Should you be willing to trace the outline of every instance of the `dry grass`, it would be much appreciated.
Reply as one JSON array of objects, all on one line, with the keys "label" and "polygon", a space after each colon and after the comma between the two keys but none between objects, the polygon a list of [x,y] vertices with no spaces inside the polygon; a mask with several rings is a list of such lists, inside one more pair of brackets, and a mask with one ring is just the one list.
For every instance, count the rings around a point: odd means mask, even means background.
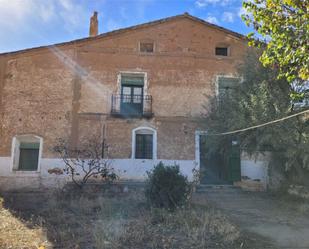
[{"label": "dry grass", "polygon": [[97,248],[105,249],[132,248],[151,248],[155,249],[174,248],[184,249],[193,248],[233,248],[235,243],[239,238],[240,234],[236,227],[229,222],[222,214],[211,209],[207,210],[200,208],[195,208],[190,210],[182,209],[171,213],[165,210],[154,209],[149,211],[144,212],[137,218],[133,220],[124,218],[116,219],[111,216],[109,220],[101,219],[96,222],[95,233],[95,239]]},{"label": "dry grass", "polygon": [[21,220],[17,218],[8,210],[3,207],[2,202],[3,204],[3,199],[0,198],[0,248],[7,249],[24,249],[38,248],[41,246],[49,246],[50,244],[47,239],[46,233],[40,224],[34,225],[33,222]]},{"label": "dry grass", "polygon": [[[28,195],[23,198],[6,198],[6,208],[0,208],[0,248],[27,248],[32,249],[43,245],[47,248],[85,249],[89,248],[106,249],[162,249],[168,248],[172,249],[237,248],[241,245],[243,240],[237,228],[221,213],[210,207],[195,206],[188,209],[181,209],[172,213],[164,210],[147,208],[143,194],[139,191],[123,193],[110,196],[105,194],[89,195],[85,194],[68,196],[58,193],[42,197],[36,195],[32,197]],[[39,206],[34,204],[26,209],[26,203],[33,203],[35,201],[43,204]]]}]

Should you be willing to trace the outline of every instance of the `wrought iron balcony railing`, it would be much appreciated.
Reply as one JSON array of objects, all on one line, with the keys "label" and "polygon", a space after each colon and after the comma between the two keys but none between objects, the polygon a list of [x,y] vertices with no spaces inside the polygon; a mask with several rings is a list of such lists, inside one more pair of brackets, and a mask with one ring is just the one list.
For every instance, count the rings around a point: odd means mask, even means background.
[{"label": "wrought iron balcony railing", "polygon": [[152,96],[150,95],[137,95],[117,94],[113,94],[112,96],[111,115],[125,118],[128,117],[145,117],[149,118],[153,116],[152,109]]}]

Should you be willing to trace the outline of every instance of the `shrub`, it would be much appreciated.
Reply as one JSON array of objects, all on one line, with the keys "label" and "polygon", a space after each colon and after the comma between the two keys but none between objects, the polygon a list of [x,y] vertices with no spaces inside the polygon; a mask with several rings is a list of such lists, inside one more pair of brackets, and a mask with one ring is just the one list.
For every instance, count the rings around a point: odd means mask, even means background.
[{"label": "shrub", "polygon": [[[58,144],[54,147],[54,151],[58,153],[65,165],[65,167],[62,172],[63,172],[70,176],[73,183],[81,189],[82,189],[89,179],[96,179],[100,178],[106,182],[110,183],[118,179],[118,175],[115,172],[114,168],[111,167],[111,160],[104,157],[104,153],[105,147],[100,137],[92,137],[87,140],[78,148],[71,148],[67,142],[60,138]],[[55,173],[55,169],[48,172],[51,173]],[[57,172],[62,169],[56,169],[56,173]]]},{"label": "shrub", "polygon": [[148,203],[153,207],[170,209],[172,210],[176,208],[184,205],[187,203],[190,191],[190,186],[188,181],[186,177],[181,174],[178,165],[170,166],[166,166],[161,162],[155,166],[153,170],[149,172],[147,172],[148,176],[145,193]]}]

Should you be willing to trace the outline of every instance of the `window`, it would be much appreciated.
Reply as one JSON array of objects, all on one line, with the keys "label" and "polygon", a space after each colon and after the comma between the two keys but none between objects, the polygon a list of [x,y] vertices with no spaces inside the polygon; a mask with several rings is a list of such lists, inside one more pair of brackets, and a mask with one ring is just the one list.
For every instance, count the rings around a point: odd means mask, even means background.
[{"label": "window", "polygon": [[135,150],[136,148],[135,154],[135,158],[138,159],[152,159],[153,157],[153,135],[151,134],[136,134],[136,143]]},{"label": "window", "polygon": [[152,42],[140,42],[140,48],[139,46],[140,52],[145,53],[153,53],[154,51],[154,43]]},{"label": "window", "polygon": [[216,46],[215,51],[216,56],[228,56],[228,47],[217,47]]},{"label": "window", "polygon": [[13,170],[18,171],[38,171],[39,167],[39,163],[41,150],[42,146],[42,138],[32,135],[21,135],[13,138],[13,149],[12,153],[13,161]]},{"label": "window", "polygon": [[141,127],[134,129],[132,133],[132,158],[135,159],[156,159],[156,154],[157,146],[156,148],[157,135],[156,130],[148,127]]},{"label": "window", "polygon": [[142,115],[143,113],[143,102],[144,80],[144,75],[122,75],[121,78],[121,113],[124,115]]},{"label": "window", "polygon": [[39,143],[23,143],[23,141],[20,145],[20,154],[19,159],[18,170],[27,171],[36,171],[38,167],[39,149]]},{"label": "window", "polygon": [[222,76],[218,77],[218,97],[220,102],[221,102],[228,99],[228,98],[232,97],[232,96],[237,89],[240,83],[240,78],[235,77],[231,77]]}]

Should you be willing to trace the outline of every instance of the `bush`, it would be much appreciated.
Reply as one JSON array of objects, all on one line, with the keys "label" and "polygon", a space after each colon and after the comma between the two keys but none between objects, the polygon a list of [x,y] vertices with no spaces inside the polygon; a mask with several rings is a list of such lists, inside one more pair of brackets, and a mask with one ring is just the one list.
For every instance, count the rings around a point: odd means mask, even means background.
[{"label": "bush", "polygon": [[161,161],[151,172],[147,172],[148,176],[145,193],[148,203],[153,207],[170,209],[172,210],[178,207],[183,206],[187,203],[190,191],[190,186],[188,181],[186,177],[181,174],[178,165],[170,166],[165,166]]},{"label": "bush", "polygon": [[[55,168],[54,170],[49,170],[50,174],[59,172],[69,175],[73,183],[81,189],[83,188],[90,179],[100,179],[106,182],[110,183],[118,179],[118,175],[116,174],[114,169],[111,165],[111,160],[104,158],[104,153],[105,147],[102,143],[102,138],[98,137],[90,137],[78,148],[71,148],[68,142],[62,139],[59,139],[58,144],[54,147],[54,151],[58,153],[65,165],[65,167],[63,170]],[[55,172],[53,171],[58,170]]]}]

